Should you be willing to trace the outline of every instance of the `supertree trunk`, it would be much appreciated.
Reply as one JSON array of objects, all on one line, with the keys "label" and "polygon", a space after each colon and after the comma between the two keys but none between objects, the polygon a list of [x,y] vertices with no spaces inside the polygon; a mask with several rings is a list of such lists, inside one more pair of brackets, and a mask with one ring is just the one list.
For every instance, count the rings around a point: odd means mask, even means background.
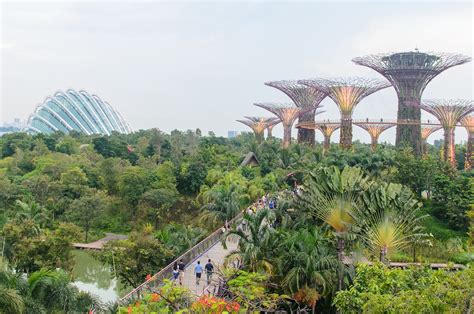
[{"label": "supertree trunk", "polygon": [[330,145],[330,141],[331,137],[325,134],[324,136],[324,140],[323,151],[325,153],[329,151]]},{"label": "supertree trunk", "polygon": [[272,134],[272,129],[273,129],[272,127],[268,127],[267,130],[267,139],[271,139],[273,137]]},{"label": "supertree trunk", "polygon": [[[309,129],[299,128],[297,137],[298,143],[303,143],[307,144],[311,146],[314,146],[315,142],[315,130],[313,129]],[[314,110],[312,111],[304,114],[300,116],[299,121],[299,122],[314,121],[315,116],[315,112]]]},{"label": "supertree trunk", "polygon": [[427,140],[421,140],[421,154],[423,157],[427,156],[428,148]]},{"label": "supertree trunk", "polygon": [[454,167],[456,167],[455,151],[454,134],[454,128],[450,128],[445,130],[444,139],[444,160]]},{"label": "supertree trunk", "polygon": [[282,144],[283,148],[288,148],[290,146],[291,140],[291,126],[285,125],[283,126],[284,128],[283,142]]},{"label": "supertree trunk", "polygon": [[[396,147],[410,147],[413,149],[413,153],[417,156],[421,156],[421,126],[418,124],[409,125],[411,124],[398,124],[396,132]],[[403,120],[420,121],[421,118],[420,99],[416,97],[406,97],[402,94],[399,98],[399,102],[397,118],[399,120]]]},{"label": "supertree trunk", "polygon": [[264,138],[264,134],[263,131],[260,133],[255,133],[255,137],[258,144],[261,144]]},{"label": "supertree trunk", "polygon": [[376,150],[378,142],[378,136],[371,136],[371,148],[373,152]]},{"label": "supertree trunk", "polygon": [[474,133],[470,132],[469,132],[467,145],[465,159],[465,169],[471,169],[473,164],[473,160],[472,151],[474,143]]},{"label": "supertree trunk", "polygon": [[350,149],[352,146],[352,119],[350,115],[343,115],[341,119],[340,136],[340,146],[345,149]]}]

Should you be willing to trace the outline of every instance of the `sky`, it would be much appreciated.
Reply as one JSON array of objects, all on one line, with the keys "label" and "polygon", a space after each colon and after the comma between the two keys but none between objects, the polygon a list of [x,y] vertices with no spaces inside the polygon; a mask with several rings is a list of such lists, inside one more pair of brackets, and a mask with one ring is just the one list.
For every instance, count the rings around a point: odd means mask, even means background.
[{"label": "sky", "polygon": [[[97,95],[117,109],[135,130],[156,127],[166,132],[199,128],[204,132],[213,131],[218,135],[226,136],[228,130],[247,131],[247,127],[235,121],[245,116],[272,116],[269,112],[255,106],[255,102],[289,102],[288,96],[262,83],[274,80],[353,76],[383,78],[376,71],[351,63],[353,57],[382,52],[419,50],[449,52],[473,56],[473,2],[434,1],[412,2],[408,1],[292,2],[251,1],[247,2],[151,1],[138,2],[112,1],[41,2],[5,1],[0,3],[0,122],[9,122],[17,117],[25,120],[45,98],[59,90],[77,89]],[[434,79],[425,90],[423,98],[473,98],[473,79],[474,67],[473,62],[449,69]],[[397,97],[392,87],[365,98],[355,109],[354,118],[396,119]],[[339,111],[331,99],[325,99],[322,104],[326,112],[318,117],[326,119],[339,119]],[[369,134],[354,126],[354,139],[370,143]],[[395,127],[381,134],[380,141],[395,142]],[[456,142],[465,141],[468,133],[462,128],[457,128]],[[430,142],[443,137],[441,130],[430,137]],[[274,135],[282,136],[281,125],[275,127]],[[430,115],[423,113],[423,119],[434,119]],[[332,139],[337,142],[339,134],[337,130]],[[317,140],[324,138],[317,132]]]}]

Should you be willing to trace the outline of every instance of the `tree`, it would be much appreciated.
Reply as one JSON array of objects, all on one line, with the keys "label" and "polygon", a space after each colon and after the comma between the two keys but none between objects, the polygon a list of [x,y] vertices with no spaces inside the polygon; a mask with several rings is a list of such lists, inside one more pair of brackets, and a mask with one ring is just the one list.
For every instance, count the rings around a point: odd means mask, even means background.
[{"label": "tree", "polygon": [[363,190],[363,186],[367,180],[360,168],[345,167],[342,171],[335,167],[321,168],[310,174],[310,178],[305,182],[300,199],[301,205],[314,216],[325,224],[331,227],[337,240],[337,249],[340,266],[338,278],[338,290],[341,290],[343,285],[343,262],[345,246],[345,240],[350,234],[352,228],[355,222],[353,214],[356,209],[360,204],[356,196],[359,192]]},{"label": "tree", "polygon": [[225,241],[228,237],[234,235],[239,239],[238,249],[229,253],[225,260],[230,261],[237,258],[248,270],[255,272],[264,272],[270,274],[274,274],[274,266],[271,260],[272,254],[276,244],[275,242],[275,231],[271,226],[274,221],[274,215],[270,210],[262,209],[253,215],[245,214],[243,218],[248,229],[245,233],[242,229],[232,230],[227,233],[226,234],[222,243],[225,247]]},{"label": "tree", "polygon": [[132,166],[125,169],[119,177],[118,186],[120,195],[132,208],[132,216],[135,217],[135,210],[138,203],[143,193],[147,190],[148,184],[147,174],[144,169],[136,166]]},{"label": "tree", "polygon": [[294,294],[308,288],[313,289],[320,295],[330,295],[333,291],[336,273],[339,265],[336,252],[332,247],[330,240],[326,237],[318,227],[311,227],[308,229],[293,230],[285,232],[282,242],[278,249],[278,272],[282,277],[282,283],[286,290]]},{"label": "tree", "polygon": [[435,178],[433,186],[433,195],[432,202],[433,214],[437,217],[446,221],[452,229],[466,231],[468,228],[468,223],[467,212],[473,202],[474,197],[472,185],[472,179],[462,175],[455,174],[450,176],[441,174]]},{"label": "tree", "polygon": [[116,272],[121,281],[127,286],[136,287],[146,280],[147,275],[155,273],[169,263],[174,256],[172,251],[165,247],[160,241],[155,239],[147,228],[143,228],[141,231],[132,233],[128,240],[112,241],[108,242],[98,256],[100,260],[110,265],[111,270]]},{"label": "tree", "polygon": [[109,203],[107,196],[99,192],[97,192],[92,194],[83,196],[81,198],[74,200],[67,210],[65,214],[69,221],[73,222],[83,228],[85,233],[85,242],[88,243],[88,235],[90,230],[93,226],[96,220],[107,210]]}]

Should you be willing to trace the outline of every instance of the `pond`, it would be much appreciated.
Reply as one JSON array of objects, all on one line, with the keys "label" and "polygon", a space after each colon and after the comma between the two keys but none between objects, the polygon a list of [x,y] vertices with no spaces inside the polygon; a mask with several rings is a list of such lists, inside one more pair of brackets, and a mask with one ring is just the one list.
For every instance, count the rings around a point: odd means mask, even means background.
[{"label": "pond", "polygon": [[105,265],[93,257],[92,254],[84,250],[75,250],[74,253],[75,267],[73,271],[74,277],[75,279],[73,283],[80,291],[88,292],[99,297],[102,302],[107,303],[116,301],[119,297],[124,295],[130,289],[125,289],[123,285],[114,277],[108,265]]}]

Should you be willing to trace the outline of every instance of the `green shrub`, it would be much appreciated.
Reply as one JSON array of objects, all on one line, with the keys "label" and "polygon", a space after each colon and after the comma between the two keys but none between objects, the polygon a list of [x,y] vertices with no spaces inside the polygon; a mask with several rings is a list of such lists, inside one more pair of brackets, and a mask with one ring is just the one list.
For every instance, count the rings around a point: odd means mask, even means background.
[{"label": "green shrub", "polygon": [[464,252],[453,255],[449,260],[455,263],[467,265],[468,264],[474,264],[474,253],[472,252]]},{"label": "green shrub", "polygon": [[439,270],[433,270],[423,267],[410,268],[405,270],[399,269],[390,269],[381,264],[367,265],[358,265],[352,286],[337,293],[333,303],[341,313],[463,313],[467,311],[469,300],[474,293],[474,270],[470,269],[454,272]]}]

